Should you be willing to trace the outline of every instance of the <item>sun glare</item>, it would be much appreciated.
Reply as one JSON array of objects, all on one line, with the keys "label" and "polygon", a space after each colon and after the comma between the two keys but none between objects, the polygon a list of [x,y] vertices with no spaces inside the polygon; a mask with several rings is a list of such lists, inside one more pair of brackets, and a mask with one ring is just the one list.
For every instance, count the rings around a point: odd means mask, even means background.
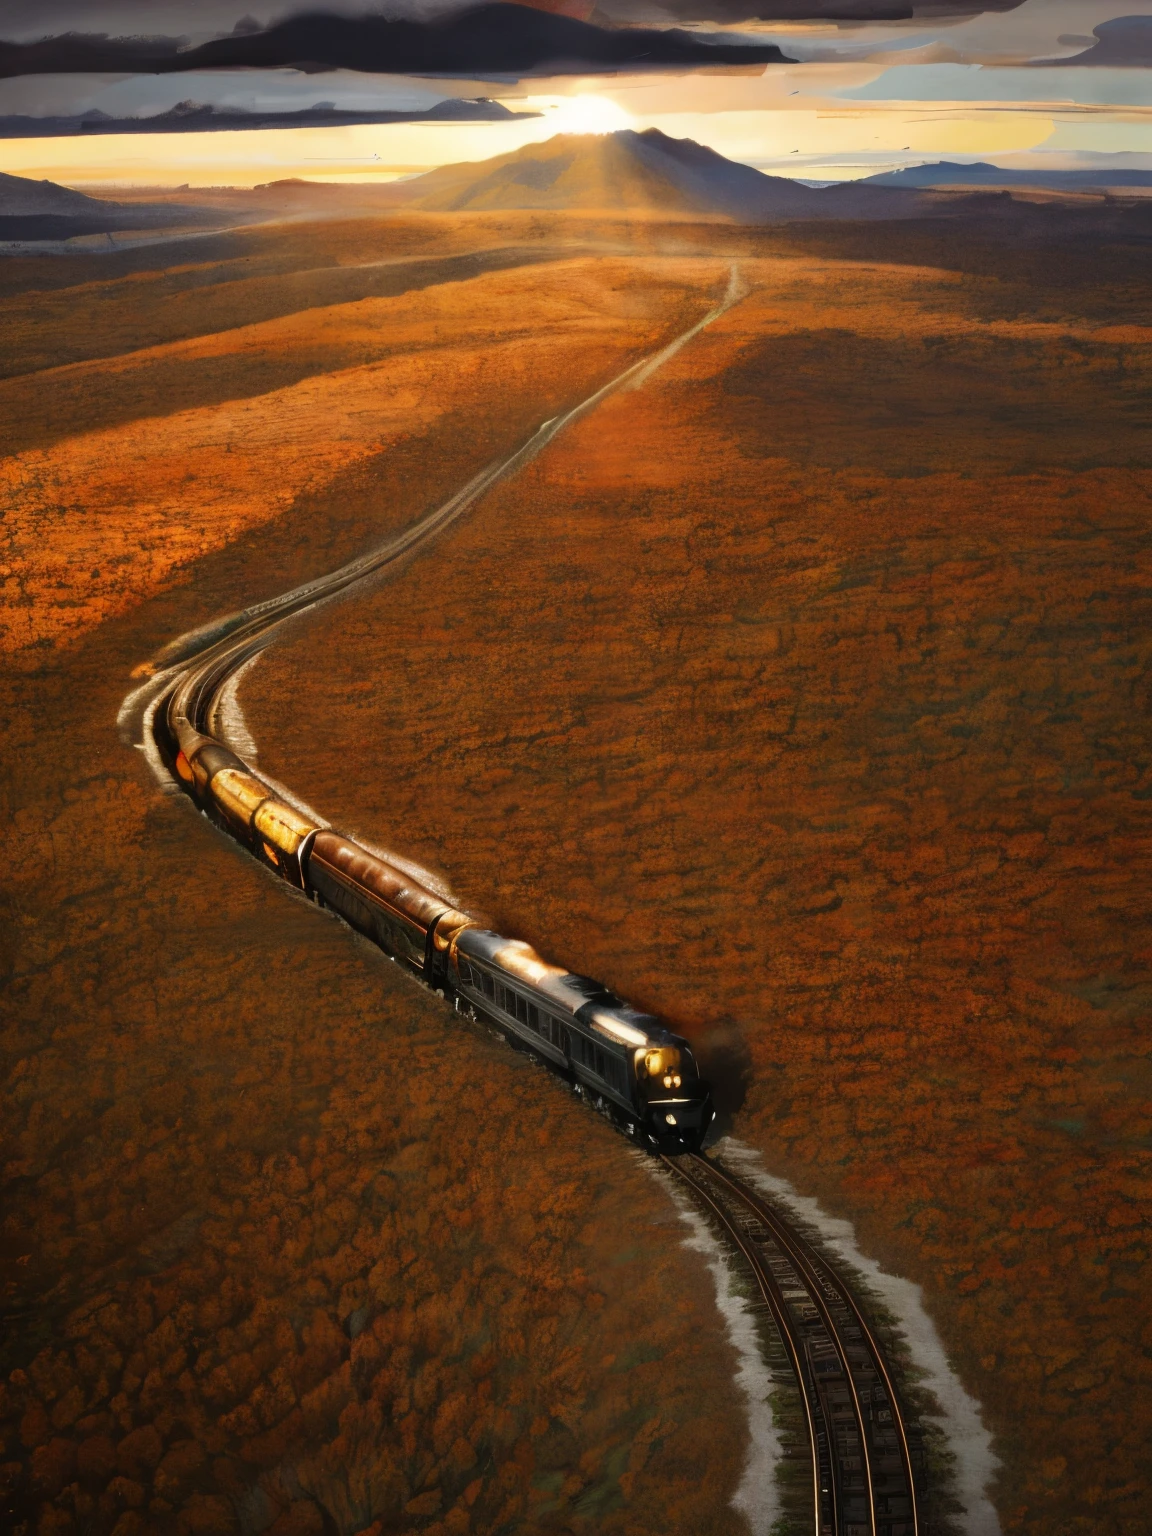
[{"label": "sun glare", "polygon": [[549,129],[556,133],[587,134],[605,134],[634,126],[634,119],[623,107],[608,97],[582,93],[569,97],[530,98],[525,104],[529,109],[542,112]]}]

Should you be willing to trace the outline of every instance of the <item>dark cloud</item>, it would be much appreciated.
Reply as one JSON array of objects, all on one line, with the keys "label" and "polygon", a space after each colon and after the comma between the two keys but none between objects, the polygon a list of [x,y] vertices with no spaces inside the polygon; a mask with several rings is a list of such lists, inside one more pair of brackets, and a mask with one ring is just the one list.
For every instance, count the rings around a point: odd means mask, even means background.
[{"label": "dark cloud", "polygon": [[[199,43],[234,30],[261,30],[273,18],[282,18],[293,10],[292,0],[3,0],[0,10],[0,34],[12,40],[31,40],[51,34],[102,32],[119,36],[161,33]],[[948,20],[1016,9],[1025,0],[758,0],[748,0],[726,7],[721,0],[703,0],[697,5],[685,0],[600,0],[600,9],[620,21],[643,24],[660,11],[689,19],[728,16],[769,21],[820,20],[863,22]],[[458,0],[325,0],[326,9],[350,15],[387,11],[427,17],[461,8]],[[542,7],[590,18],[596,0],[542,0]]]},{"label": "dark cloud", "polygon": [[[1019,8],[1025,0],[654,0],[645,10],[658,9],[670,18],[723,23],[810,21],[861,23],[950,20],[993,12],[1002,13]],[[617,20],[626,20],[637,0],[600,0],[600,9]]]},{"label": "dark cloud", "polygon": [[0,76],[52,73],[167,73],[201,69],[295,67],[315,72],[339,68],[384,74],[480,76],[601,72],[636,67],[683,67],[788,62],[775,45],[741,43],[673,30],[610,29],[523,6],[495,3],[428,20],[314,13],[298,16],[259,31],[238,33],[182,50],[177,39],[127,39],[75,34],[24,44],[0,44]]},{"label": "dark cloud", "polygon": [[1047,66],[1152,67],[1152,15],[1136,15],[1113,19],[1094,28],[1095,44],[1083,53],[1068,57],[1045,61]]},{"label": "dark cloud", "polygon": [[165,61],[176,60],[181,40],[173,38],[112,38],[96,34],[67,34],[26,44],[0,42],[0,77],[38,74],[158,72]]}]

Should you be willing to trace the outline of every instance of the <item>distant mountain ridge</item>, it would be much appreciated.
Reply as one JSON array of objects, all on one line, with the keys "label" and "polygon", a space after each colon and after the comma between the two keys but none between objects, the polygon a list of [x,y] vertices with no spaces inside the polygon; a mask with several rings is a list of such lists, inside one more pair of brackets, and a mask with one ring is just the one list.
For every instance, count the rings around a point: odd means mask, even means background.
[{"label": "distant mountain ridge", "polygon": [[581,210],[731,220],[748,225],[836,220],[879,220],[973,216],[1002,220],[1013,216],[1011,189],[1035,187],[1070,192],[1107,187],[1152,188],[1152,173],[1141,171],[1013,171],[990,164],[944,162],[821,187],[761,172],[689,139],[674,139],[654,128],[599,135],[561,135],[485,161],[444,166],[395,187],[394,197],[406,206],[442,212],[526,209]]},{"label": "distant mountain ridge", "polygon": [[1152,187],[1152,171],[1112,169],[1074,170],[1017,169],[1000,167],[987,162],[963,163],[943,161],[870,176],[859,182],[863,186],[916,189],[950,186],[1027,187],[1069,191],[1113,187]]},{"label": "distant mountain ridge", "polygon": [[[860,181],[815,188],[735,162],[692,140],[672,138],[655,129],[625,130],[610,134],[560,135],[484,161],[447,165],[404,181],[343,184],[287,180],[245,189],[162,192],[163,202],[119,204],[50,183],[0,174],[0,240],[61,240],[80,234],[201,224],[229,225],[272,216],[376,217],[400,210],[452,213],[540,210],[765,225],[831,221],[865,221],[968,217],[995,221],[1018,220],[1025,212],[1007,189],[1021,185],[1018,174],[984,163],[965,165],[947,162]],[[1150,173],[1125,172],[1127,186],[1152,186]],[[1054,173],[1093,180],[1079,183],[1099,187],[1098,173]],[[1126,218],[1123,199],[1113,206],[1114,217]]]}]

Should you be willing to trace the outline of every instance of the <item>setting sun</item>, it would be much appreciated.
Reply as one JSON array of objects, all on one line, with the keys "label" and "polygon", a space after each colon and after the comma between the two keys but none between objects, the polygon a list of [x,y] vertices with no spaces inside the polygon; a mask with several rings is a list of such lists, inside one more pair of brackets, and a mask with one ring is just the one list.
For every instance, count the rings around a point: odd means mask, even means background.
[{"label": "setting sun", "polygon": [[551,132],[586,134],[604,134],[636,126],[633,117],[616,101],[606,96],[581,93],[571,97],[528,97],[524,104],[527,109],[542,112]]}]

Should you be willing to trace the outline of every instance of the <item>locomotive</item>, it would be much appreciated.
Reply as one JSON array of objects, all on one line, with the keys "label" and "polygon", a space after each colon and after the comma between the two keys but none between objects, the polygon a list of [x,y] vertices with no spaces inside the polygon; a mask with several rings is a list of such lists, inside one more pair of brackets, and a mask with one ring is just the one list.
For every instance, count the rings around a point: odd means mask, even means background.
[{"label": "locomotive", "polygon": [[649,1014],[635,1011],[601,983],[548,963],[529,944],[491,932],[381,856],[309,818],[276,794],[240,757],[198,729],[198,718],[220,678],[195,672],[175,689],[156,719],[155,738],[176,779],[199,807],[280,877],[363,933],[462,1011],[484,1021],[557,1071],[578,1093],[648,1150],[674,1153],[698,1150],[714,1116],[709,1084],[701,1078],[689,1043]]}]

